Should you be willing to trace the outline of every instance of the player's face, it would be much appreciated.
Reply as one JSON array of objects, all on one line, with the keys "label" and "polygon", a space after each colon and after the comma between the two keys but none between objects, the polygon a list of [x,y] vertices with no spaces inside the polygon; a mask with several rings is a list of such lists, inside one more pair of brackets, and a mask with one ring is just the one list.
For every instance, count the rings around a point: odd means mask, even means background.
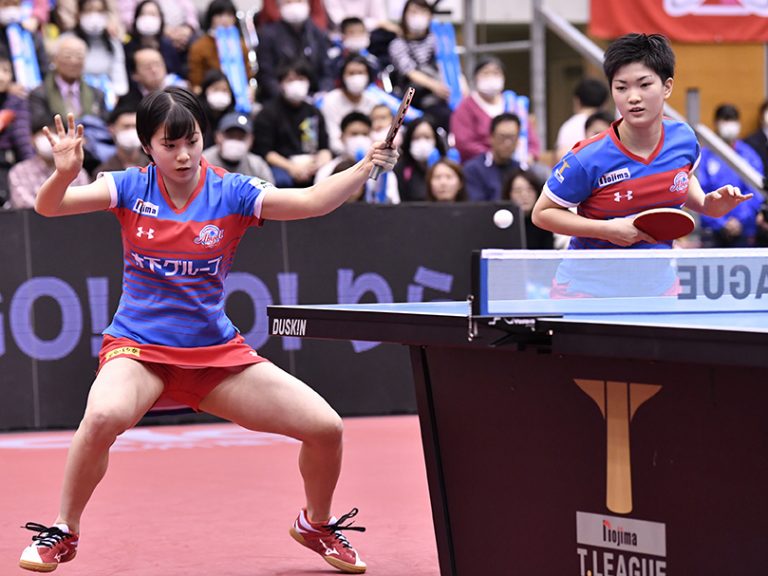
[{"label": "player's face", "polygon": [[621,67],[613,78],[611,89],[614,101],[625,122],[634,127],[643,127],[652,125],[661,119],[665,100],[669,98],[672,91],[673,79],[669,78],[664,81],[650,68],[639,62],[634,62]]},{"label": "player's face", "polygon": [[172,183],[178,186],[186,187],[191,183],[196,184],[198,176],[203,147],[203,140],[201,130],[196,123],[194,134],[190,138],[184,137],[173,140],[166,139],[165,127],[163,123],[151,138],[148,152],[152,157],[158,169],[167,183]]}]

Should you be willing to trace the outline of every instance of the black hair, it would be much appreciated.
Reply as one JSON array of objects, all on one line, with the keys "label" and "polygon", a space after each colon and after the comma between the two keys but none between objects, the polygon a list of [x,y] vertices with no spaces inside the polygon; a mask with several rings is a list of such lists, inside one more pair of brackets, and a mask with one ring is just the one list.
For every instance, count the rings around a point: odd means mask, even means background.
[{"label": "black hair", "polygon": [[292,72],[305,77],[312,82],[314,78],[311,67],[307,60],[301,58],[283,62],[278,68],[276,74],[278,81],[281,81]]},{"label": "black hair", "polygon": [[12,62],[10,54],[8,48],[0,44],[0,61],[6,61],[12,64]]},{"label": "black hair", "polygon": [[[407,0],[404,5],[401,16],[401,26],[403,33],[403,37],[407,39],[412,33],[408,27],[405,16],[408,9],[411,5],[415,5],[426,9],[432,12],[434,11],[433,6],[426,0]],[[425,32],[425,36],[429,33],[429,29]]]},{"label": "black hair", "polygon": [[597,121],[604,121],[610,125],[614,122],[615,118],[611,113],[605,110],[598,110],[588,116],[585,122],[585,131],[589,130],[590,126]]},{"label": "black hair", "polygon": [[443,138],[441,138],[437,132],[437,125],[434,120],[427,114],[410,121],[403,126],[405,128],[402,145],[403,157],[409,162],[415,162],[410,154],[410,146],[413,139],[413,134],[418,126],[424,123],[428,124],[432,129],[435,140],[436,148],[442,158],[448,152]]},{"label": "black hair", "polygon": [[608,99],[609,91],[604,82],[595,78],[590,77],[586,77],[581,79],[574,90],[574,95],[584,107],[599,108],[603,106]]},{"label": "black hair", "polygon": [[354,17],[347,17],[342,20],[340,24],[340,30],[341,34],[345,34],[350,26],[359,25],[363,25],[364,27],[364,22],[361,18],[353,16]]},{"label": "black hair", "polygon": [[30,122],[30,133],[34,134],[41,131],[44,127],[48,127],[52,134],[56,134],[56,128],[54,119],[46,115],[32,115]]},{"label": "black hair", "polygon": [[505,112],[494,117],[491,121],[490,129],[490,133],[493,134],[498,125],[503,122],[510,121],[514,121],[518,126],[518,130],[521,126],[521,121],[518,115],[513,113]]},{"label": "black hair", "polygon": [[372,122],[369,116],[358,111],[353,111],[344,116],[340,124],[340,128],[342,133],[344,132],[349,125],[355,122],[360,122],[366,124],[370,129],[372,126]]},{"label": "black hair", "polygon": [[519,176],[524,178],[537,192],[537,196],[540,195],[545,183],[534,171],[518,168],[511,171],[503,178],[501,192],[501,200],[511,200],[511,190],[514,180]]},{"label": "black hair", "polygon": [[674,77],[675,56],[667,38],[660,34],[653,34],[631,33],[618,38],[610,44],[605,52],[603,67],[605,75],[611,85],[613,78],[620,68],[628,64],[639,62],[651,69],[661,78],[662,82]]},{"label": "black hair", "polygon": [[369,80],[369,84],[373,82],[374,78],[372,69],[369,62],[364,56],[357,52],[352,52],[345,57],[342,63],[339,76],[343,77],[345,71],[347,66],[352,63],[360,63],[365,65]]},{"label": "black hair", "polygon": [[486,66],[491,65],[495,65],[501,69],[502,73],[506,74],[504,65],[500,58],[494,55],[488,55],[486,54],[479,57],[474,67],[473,72],[473,76],[476,76],[480,70]]},{"label": "black hair", "polygon": [[[85,4],[92,0],[78,0],[78,16],[76,25],[73,32],[86,43],[89,49],[90,47],[90,38],[81,27],[80,20]],[[100,35],[100,36],[110,54],[114,54],[114,47],[112,43],[110,35],[106,26]],[[102,11],[109,17],[109,9],[106,0],[99,0],[102,5]]]},{"label": "black hair", "polygon": [[209,30],[214,17],[223,14],[230,14],[236,18],[237,10],[232,0],[212,0],[207,8],[204,21],[204,29]]},{"label": "black hair", "polygon": [[190,91],[179,87],[171,86],[148,94],[142,99],[137,110],[137,132],[143,146],[149,147],[152,137],[163,124],[165,128],[165,139],[174,140],[181,138],[189,138],[195,133],[197,126],[204,135],[208,127],[207,117],[197,98]]},{"label": "black hair", "polygon": [[133,22],[130,33],[132,38],[147,38],[141,35],[140,35],[136,28],[136,21],[145,5],[149,4],[153,4],[158,8],[161,25],[158,33],[151,37],[154,39],[157,45],[151,45],[151,47],[159,47],[159,41],[163,34],[165,27],[165,18],[162,9],[157,0],[143,0],[137,4],[134,13]]},{"label": "black hair", "polygon": [[739,120],[740,115],[738,110],[736,106],[732,104],[726,103],[718,106],[715,111],[715,120],[720,121]]},{"label": "black hair", "polygon": [[136,110],[134,106],[129,105],[126,103],[118,101],[117,105],[115,107],[109,114],[107,120],[107,125],[112,125],[117,122],[120,116],[124,114],[135,114]]},{"label": "black hair", "polygon": [[223,71],[217,68],[212,68],[205,72],[201,86],[201,90],[200,94],[204,98],[207,90],[211,85],[222,80],[226,81],[227,87],[234,103],[235,96],[228,78]]}]

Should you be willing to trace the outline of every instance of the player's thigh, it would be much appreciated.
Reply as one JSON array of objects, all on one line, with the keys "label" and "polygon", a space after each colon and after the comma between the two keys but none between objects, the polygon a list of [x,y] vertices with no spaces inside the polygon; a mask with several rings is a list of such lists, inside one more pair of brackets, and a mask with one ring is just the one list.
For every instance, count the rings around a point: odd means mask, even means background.
[{"label": "player's thigh", "polygon": [[249,429],[282,434],[305,440],[323,434],[340,434],[342,425],[340,417],[319,394],[303,382],[271,363],[263,362],[248,367],[239,373],[229,376],[202,400],[199,406],[201,410],[236,423]]},{"label": "player's thigh", "polygon": [[162,393],[164,386],[160,377],[140,362],[125,358],[117,358],[103,365],[89,392],[85,413],[85,418],[104,420],[124,429],[131,427],[149,410]]}]

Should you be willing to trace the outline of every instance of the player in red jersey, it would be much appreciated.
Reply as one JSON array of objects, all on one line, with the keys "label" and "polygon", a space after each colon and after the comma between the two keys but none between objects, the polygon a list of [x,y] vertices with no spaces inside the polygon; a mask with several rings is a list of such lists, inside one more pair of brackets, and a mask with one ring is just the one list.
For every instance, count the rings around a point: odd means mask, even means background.
[{"label": "player in red jersey", "polygon": [[[205,114],[194,95],[180,88],[168,88],[145,97],[137,111],[137,129],[144,149],[154,162],[148,169],[108,173],[87,186],[69,187],[83,163],[83,129],[70,113],[66,130],[60,116],[56,117],[56,134],[46,132],[53,149],[56,170],[39,191],[35,209],[47,217],[112,209],[120,221],[125,252],[125,275],[120,305],[105,335],[98,374],[91,388],[84,415],[68,453],[58,515],[51,525],[30,523],[25,527],[38,533],[21,555],[20,566],[45,573],[76,557],[82,512],[107,470],[109,448],[120,434],[134,425],[163,395],[250,429],[292,436],[302,442],[298,465],[304,480],[306,504],[290,531],[294,539],[320,554],[341,572],[362,573],[367,567],[342,533],[356,509],[338,519],[331,515],[332,499],[342,464],[342,420],[314,390],[264,359],[246,345],[223,311],[223,284],[238,242],[247,229],[266,220],[293,220],[323,215],[337,208],[362,187],[374,166],[391,171],[399,154],[377,142],[356,165],[310,188],[277,190],[267,182],[210,168],[202,159]],[[145,322],[141,315],[163,318],[161,322]]]}]

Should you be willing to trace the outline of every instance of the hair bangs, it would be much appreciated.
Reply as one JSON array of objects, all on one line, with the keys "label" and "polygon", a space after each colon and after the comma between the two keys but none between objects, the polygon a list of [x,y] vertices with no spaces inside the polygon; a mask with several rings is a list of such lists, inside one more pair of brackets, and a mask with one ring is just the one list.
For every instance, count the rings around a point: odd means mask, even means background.
[{"label": "hair bangs", "polygon": [[167,140],[176,140],[182,138],[189,139],[193,137],[198,129],[197,120],[191,111],[175,102],[168,111],[164,124],[164,138]]}]

